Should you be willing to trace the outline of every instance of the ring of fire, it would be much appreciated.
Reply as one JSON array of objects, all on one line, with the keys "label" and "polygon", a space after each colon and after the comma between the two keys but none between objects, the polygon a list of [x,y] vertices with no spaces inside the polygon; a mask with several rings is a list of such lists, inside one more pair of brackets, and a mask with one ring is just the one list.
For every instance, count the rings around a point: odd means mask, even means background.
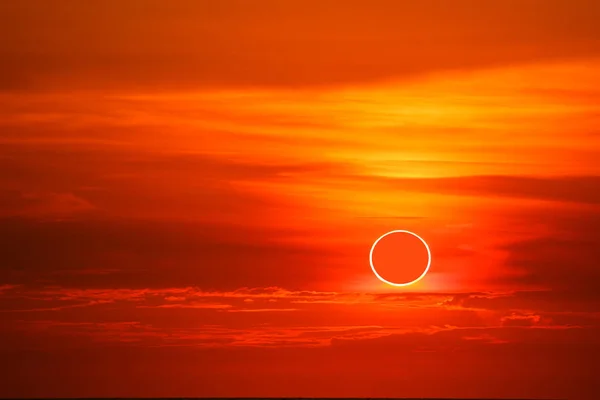
[{"label": "ring of fire", "polygon": [[[428,245],[425,240],[416,234],[410,231],[404,230],[393,230],[384,234],[377,239],[373,244],[370,250],[369,257],[369,262],[372,270],[376,277],[381,281],[387,284],[398,287],[407,286],[415,283],[422,279],[426,275],[429,270],[431,263],[431,253]],[[409,282],[403,283],[398,283],[392,282],[382,277],[377,271],[374,264],[373,259],[373,253],[377,245],[381,240],[387,236],[396,233],[403,233],[411,235],[417,238],[424,246],[427,252],[427,264],[422,274],[415,279]]]}]

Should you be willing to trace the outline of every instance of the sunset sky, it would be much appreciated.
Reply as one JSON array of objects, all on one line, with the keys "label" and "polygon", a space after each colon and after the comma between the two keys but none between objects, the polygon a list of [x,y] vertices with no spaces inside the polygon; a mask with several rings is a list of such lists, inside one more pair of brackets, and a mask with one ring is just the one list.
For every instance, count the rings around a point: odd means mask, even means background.
[{"label": "sunset sky", "polygon": [[[600,397],[600,102],[600,3],[595,0],[338,0],[25,0],[0,2],[0,390],[0,397],[121,396],[169,396],[536,397],[592,400]],[[412,286],[394,287],[377,280],[369,265],[369,249],[376,238],[395,228],[417,232],[431,246],[432,262],[428,275]]]}]

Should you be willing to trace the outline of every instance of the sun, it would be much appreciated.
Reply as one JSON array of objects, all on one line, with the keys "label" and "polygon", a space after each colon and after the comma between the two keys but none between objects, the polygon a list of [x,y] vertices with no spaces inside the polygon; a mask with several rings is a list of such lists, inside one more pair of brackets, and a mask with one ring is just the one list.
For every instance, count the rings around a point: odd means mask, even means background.
[{"label": "sun", "polygon": [[[381,281],[392,286],[400,287],[412,285],[426,276],[431,264],[431,252],[429,247],[425,240],[413,232],[405,230],[393,230],[382,235],[374,242],[370,250],[369,256],[369,260],[371,268],[376,277]],[[398,279],[390,279],[390,275],[398,275],[399,272],[402,276]],[[379,271],[375,268],[377,263]]]}]

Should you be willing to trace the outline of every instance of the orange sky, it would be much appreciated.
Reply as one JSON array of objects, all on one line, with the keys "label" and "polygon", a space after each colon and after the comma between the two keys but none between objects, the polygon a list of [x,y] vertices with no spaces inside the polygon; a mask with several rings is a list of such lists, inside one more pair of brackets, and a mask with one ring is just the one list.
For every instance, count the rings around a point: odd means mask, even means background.
[{"label": "orange sky", "polygon": [[[0,66],[0,397],[119,396],[170,396],[535,397],[597,399],[600,393],[596,375],[600,365],[600,31],[600,7],[596,1],[452,1],[333,0],[239,1],[28,0],[1,4]],[[373,240],[393,228],[415,231],[429,243],[433,259],[428,275],[408,288],[385,285],[370,270],[368,255]]]}]

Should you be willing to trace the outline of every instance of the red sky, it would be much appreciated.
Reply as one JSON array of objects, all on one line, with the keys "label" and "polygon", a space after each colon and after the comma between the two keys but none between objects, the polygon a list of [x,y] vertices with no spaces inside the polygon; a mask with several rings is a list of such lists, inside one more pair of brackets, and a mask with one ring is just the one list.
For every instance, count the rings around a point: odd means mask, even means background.
[{"label": "red sky", "polygon": [[[600,268],[600,7],[596,1],[377,1],[264,1],[59,1],[24,1],[0,4],[0,368],[0,397],[143,396],[564,397],[595,400],[600,394]],[[415,285],[394,288],[376,279],[369,266],[369,246],[382,234],[395,228],[415,231],[429,243],[433,259],[429,273]]]}]

